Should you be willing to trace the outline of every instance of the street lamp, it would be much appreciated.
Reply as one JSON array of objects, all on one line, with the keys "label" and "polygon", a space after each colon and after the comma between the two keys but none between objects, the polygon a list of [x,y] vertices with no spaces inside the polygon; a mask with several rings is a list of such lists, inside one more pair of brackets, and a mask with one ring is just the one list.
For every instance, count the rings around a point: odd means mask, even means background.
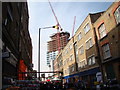
[{"label": "street lamp", "polygon": [[60,26],[57,25],[49,27],[39,28],[39,36],[38,49],[38,73],[39,71],[38,76],[40,80],[40,35],[41,29],[43,29],[54,28],[58,30],[60,29],[62,32],[62,29],[58,27]]},{"label": "street lamp", "polygon": [[[39,42],[38,46],[39,44],[38,49],[38,72],[40,72],[40,34],[41,28],[39,28],[39,40],[38,44]],[[38,73],[38,76],[40,80],[40,73]]]}]

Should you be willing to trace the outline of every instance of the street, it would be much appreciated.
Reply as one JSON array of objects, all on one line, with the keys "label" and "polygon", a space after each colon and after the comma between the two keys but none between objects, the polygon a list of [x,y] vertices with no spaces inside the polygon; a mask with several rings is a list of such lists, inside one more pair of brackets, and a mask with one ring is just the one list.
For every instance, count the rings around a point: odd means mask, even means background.
[{"label": "street", "polygon": [[62,2],[56,2],[56,0],[48,0],[44,2],[40,0],[40,2],[33,0],[33,2],[28,0],[22,0],[25,2],[15,2],[4,0],[0,2],[1,10],[1,18],[2,30],[0,29],[2,34],[0,38],[1,47],[0,48],[1,53],[0,68],[0,84],[0,90],[62,90],[120,90],[120,1],[117,0],[110,2],[110,0],[103,2],[98,1],[94,2],[90,0],[92,2],[85,2],[81,1],[69,2],[69,0]]}]

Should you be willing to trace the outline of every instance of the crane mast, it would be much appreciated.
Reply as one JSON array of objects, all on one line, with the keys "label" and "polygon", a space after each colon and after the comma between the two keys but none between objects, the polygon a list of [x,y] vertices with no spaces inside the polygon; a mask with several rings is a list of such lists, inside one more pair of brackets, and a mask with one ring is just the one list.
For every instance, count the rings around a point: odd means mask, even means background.
[{"label": "crane mast", "polygon": [[72,38],[74,34],[75,23],[76,21],[76,16],[74,16],[74,20],[72,32]]},{"label": "crane mast", "polygon": [[60,45],[60,31],[62,31],[61,25],[60,25],[56,15],[52,6],[49,0],[48,0],[50,7],[54,16],[57,23],[56,25],[57,29],[56,27],[57,31],[57,38],[58,48],[58,52],[60,52],[60,48],[61,50]]}]

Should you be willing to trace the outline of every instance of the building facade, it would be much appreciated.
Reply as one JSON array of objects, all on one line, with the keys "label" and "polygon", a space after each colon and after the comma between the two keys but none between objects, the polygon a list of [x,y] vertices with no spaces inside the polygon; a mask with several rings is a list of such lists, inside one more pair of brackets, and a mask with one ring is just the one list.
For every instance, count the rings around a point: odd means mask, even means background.
[{"label": "building facade", "polygon": [[26,67],[26,71],[31,71],[32,69],[32,44],[30,35],[28,30],[29,18],[27,2],[2,2],[2,76],[4,80],[4,77],[16,79],[19,79],[20,74],[21,70],[21,66],[20,62],[22,59]]},{"label": "building facade", "polygon": [[57,73],[54,74],[54,77],[57,77],[62,78],[63,76],[63,62],[62,55],[62,51],[60,51],[58,55],[57,55],[55,60],[53,62],[53,71]]},{"label": "building facade", "polygon": [[[63,74],[65,79],[64,80],[64,82],[68,82],[66,81],[65,80],[68,80],[67,76],[74,74],[76,70],[75,67],[76,67],[75,62],[75,54],[73,44],[74,46],[73,39],[72,37],[66,46],[63,50],[62,54],[63,62]],[[70,73],[71,73],[71,74],[70,75]]]},{"label": "building facade", "polygon": [[95,30],[96,30],[97,38],[99,46],[100,52],[101,61],[103,66],[102,66],[104,73],[103,72],[104,80],[113,79],[118,79],[116,80],[120,81],[120,61],[119,63],[120,57],[120,30],[119,32],[120,28],[120,2],[116,2],[112,4],[104,13],[94,24]]},{"label": "building facade", "polygon": [[[120,56],[119,52],[120,47],[119,43],[120,35],[119,28],[120,30],[120,2],[115,2],[104,12],[102,12],[91,14],[88,15],[78,29],[75,34],[70,40],[63,50],[60,52],[62,53],[63,69],[64,82],[75,82],[79,80],[82,80],[86,82],[87,83],[87,87],[90,87],[95,84],[94,83],[95,81],[100,82],[106,81],[109,79],[118,79],[116,80],[120,81],[120,61],[119,63]],[[57,60],[58,60],[59,57],[60,55],[59,53],[56,59]],[[100,75],[100,79],[97,78],[98,73]],[[59,61],[56,63],[59,64]]]},{"label": "building facade", "polygon": [[66,46],[63,51],[63,70],[65,81],[70,82],[75,82],[79,80],[83,80],[89,84],[89,82],[94,81],[95,77],[96,77],[96,73],[100,71],[99,66],[95,57],[97,56],[97,52],[95,43],[96,43],[94,34],[93,23],[104,13],[102,12],[99,13],[91,14],[88,15],[78,29],[75,34],[70,40]]}]

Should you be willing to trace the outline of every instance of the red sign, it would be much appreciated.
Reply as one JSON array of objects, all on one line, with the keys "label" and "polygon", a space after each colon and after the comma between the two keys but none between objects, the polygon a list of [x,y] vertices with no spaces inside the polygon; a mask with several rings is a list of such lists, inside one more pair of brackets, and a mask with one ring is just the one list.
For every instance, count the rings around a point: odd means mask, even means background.
[{"label": "red sign", "polygon": [[25,64],[24,65],[24,60],[20,60],[19,67],[19,80],[25,80],[25,76],[27,75],[23,74],[22,73],[22,72],[26,72],[27,68]]}]

